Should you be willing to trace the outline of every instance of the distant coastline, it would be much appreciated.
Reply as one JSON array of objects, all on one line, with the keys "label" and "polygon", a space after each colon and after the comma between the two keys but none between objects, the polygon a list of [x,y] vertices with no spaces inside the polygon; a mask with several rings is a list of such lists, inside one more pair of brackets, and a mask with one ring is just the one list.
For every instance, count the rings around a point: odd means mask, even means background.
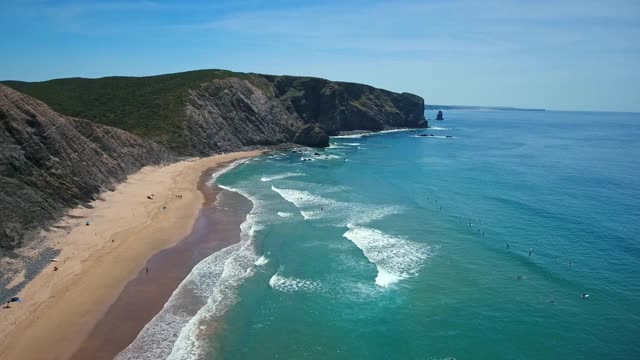
[{"label": "distant coastline", "polygon": [[429,105],[425,104],[425,110],[497,110],[520,111],[546,111],[546,109],[522,108],[511,107],[499,106],[477,106],[455,105],[434,105],[436,104]]}]

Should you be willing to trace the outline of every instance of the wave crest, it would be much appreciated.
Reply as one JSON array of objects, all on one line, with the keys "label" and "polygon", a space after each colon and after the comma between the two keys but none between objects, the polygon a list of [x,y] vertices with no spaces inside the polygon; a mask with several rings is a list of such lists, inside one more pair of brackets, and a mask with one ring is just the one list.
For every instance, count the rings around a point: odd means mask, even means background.
[{"label": "wave crest", "polygon": [[416,275],[422,267],[424,263],[432,254],[430,246],[411,241],[404,238],[390,235],[375,229],[348,224],[349,230],[342,235],[352,241],[357,247],[361,249],[368,260],[376,266],[377,270],[377,275],[375,281],[376,285],[383,287],[387,287],[399,281]]},{"label": "wave crest", "polygon": [[289,173],[284,173],[271,175],[263,176],[261,179],[262,182],[267,182],[275,180],[283,179],[291,177],[305,176],[304,175],[303,173],[295,173],[287,172]]},{"label": "wave crest", "polygon": [[317,291],[321,289],[321,283],[318,281],[306,280],[293,277],[285,277],[278,272],[272,276],[269,281],[269,285],[275,290],[286,292],[295,292],[299,291],[310,292]]}]

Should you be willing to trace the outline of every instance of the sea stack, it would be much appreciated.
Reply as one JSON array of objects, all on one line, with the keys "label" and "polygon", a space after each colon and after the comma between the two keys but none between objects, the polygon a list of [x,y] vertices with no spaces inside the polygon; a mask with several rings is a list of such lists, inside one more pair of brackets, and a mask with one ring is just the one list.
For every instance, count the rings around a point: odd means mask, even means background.
[{"label": "sea stack", "polygon": [[436,118],[436,120],[444,120],[442,111],[438,111]]}]

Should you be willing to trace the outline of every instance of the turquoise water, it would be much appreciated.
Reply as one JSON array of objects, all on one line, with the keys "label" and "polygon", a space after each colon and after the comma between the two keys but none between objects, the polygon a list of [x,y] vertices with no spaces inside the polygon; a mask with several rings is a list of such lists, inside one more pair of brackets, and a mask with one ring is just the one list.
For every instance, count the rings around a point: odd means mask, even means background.
[{"label": "turquoise water", "polygon": [[199,357],[225,359],[640,359],[640,186],[640,114],[562,112],[448,111],[445,120],[424,131],[434,137],[420,137],[410,131],[332,140],[332,147],[314,154],[284,153],[265,156],[237,166],[216,180],[229,191],[237,191],[254,201],[254,208],[243,227],[243,242],[205,261],[189,281],[208,285],[200,289],[209,302],[182,329],[171,350],[172,358]]},{"label": "turquoise water", "polygon": [[[239,288],[239,301],[226,313],[224,334],[210,340],[218,346],[218,358],[231,359],[414,359],[447,358],[540,359],[544,358],[631,359],[640,357],[640,224],[640,115],[632,114],[559,112],[448,112],[446,119],[425,132],[454,138],[427,138],[404,132],[358,138],[334,139],[334,147],[322,153],[338,157],[302,163],[300,154],[256,160],[224,175],[218,182],[260,198],[264,213],[283,212],[292,214],[272,224],[267,220],[256,234],[257,252],[270,261]],[[300,175],[260,182],[263,177],[289,173]],[[376,284],[379,268],[389,273]],[[285,193],[286,200],[273,188]]]}]

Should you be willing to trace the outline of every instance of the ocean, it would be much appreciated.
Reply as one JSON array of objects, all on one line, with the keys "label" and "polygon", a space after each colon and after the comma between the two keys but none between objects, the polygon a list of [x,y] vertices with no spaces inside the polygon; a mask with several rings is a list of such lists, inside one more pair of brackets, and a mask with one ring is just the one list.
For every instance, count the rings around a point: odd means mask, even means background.
[{"label": "ocean", "polygon": [[452,111],[445,112],[446,121],[431,121],[431,128],[363,136],[335,137],[326,150],[273,153],[234,165],[211,181],[226,189],[217,198],[220,207],[232,191],[251,199],[253,207],[242,227],[242,241],[208,257],[195,267],[162,310],[119,358],[228,359],[640,359],[640,114],[584,112]]}]

